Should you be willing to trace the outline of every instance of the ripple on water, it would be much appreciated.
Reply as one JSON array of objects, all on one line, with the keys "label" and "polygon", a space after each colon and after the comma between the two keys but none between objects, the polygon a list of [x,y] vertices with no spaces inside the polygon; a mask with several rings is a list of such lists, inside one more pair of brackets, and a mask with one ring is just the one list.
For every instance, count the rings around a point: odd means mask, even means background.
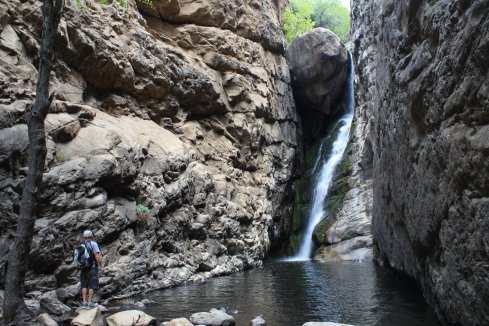
[{"label": "ripple on water", "polygon": [[193,313],[224,306],[236,319],[236,325],[247,325],[254,316],[261,315],[269,325],[301,325],[307,321],[330,321],[362,325],[437,325],[433,313],[426,306],[419,292],[413,289],[412,284],[387,272],[371,263],[338,263],[332,264],[307,261],[291,262],[278,261],[267,264],[262,268],[214,279],[202,284],[191,284],[170,289],[152,292],[146,296],[158,303],[146,308],[146,312],[155,317],[161,322],[180,317],[188,317]]}]

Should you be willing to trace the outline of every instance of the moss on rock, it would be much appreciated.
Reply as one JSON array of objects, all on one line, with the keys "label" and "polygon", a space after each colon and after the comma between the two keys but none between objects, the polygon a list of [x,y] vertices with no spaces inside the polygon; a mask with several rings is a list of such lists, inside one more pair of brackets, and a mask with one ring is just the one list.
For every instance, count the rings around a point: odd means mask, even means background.
[{"label": "moss on rock", "polygon": [[[304,152],[305,158],[305,169],[299,178],[295,179],[293,188],[295,193],[295,198],[293,215],[290,227],[289,248],[289,253],[293,253],[298,250],[302,239],[302,235],[308,216],[313,183],[317,178],[320,171],[315,164],[318,154],[321,161],[328,160],[331,153],[332,146],[337,136],[342,125],[341,120],[333,124],[329,133],[319,149],[320,143],[312,144],[305,144]],[[335,180],[330,191],[331,196],[329,196],[325,203],[325,208],[329,211],[338,211],[343,201],[344,195],[349,189],[348,184],[348,176],[350,172],[350,163],[345,153],[345,156],[337,168]],[[329,214],[328,213],[323,224],[329,227],[327,222]],[[343,193],[341,198],[336,194]],[[350,149],[348,145],[346,152]]]},{"label": "moss on rock", "polygon": [[[325,216],[317,225],[313,233],[313,239],[318,245],[327,244],[326,233],[336,219],[336,217],[342,207],[346,193],[350,190],[350,187],[348,181],[351,174],[351,162],[348,154],[351,148],[350,143],[346,148],[341,161],[336,168],[333,182],[329,191],[327,198],[324,203]],[[354,126],[353,124],[351,130],[353,130]],[[350,139],[352,134],[350,130]]]}]

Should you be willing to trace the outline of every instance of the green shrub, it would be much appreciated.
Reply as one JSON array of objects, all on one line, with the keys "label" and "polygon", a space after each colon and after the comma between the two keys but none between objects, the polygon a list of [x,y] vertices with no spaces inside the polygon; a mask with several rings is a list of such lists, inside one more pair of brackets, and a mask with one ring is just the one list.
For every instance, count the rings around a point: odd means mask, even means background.
[{"label": "green shrub", "polygon": [[151,8],[155,8],[153,1],[154,0],[136,0],[146,5]]},{"label": "green shrub", "polygon": [[350,21],[350,17],[349,8],[345,7],[339,0],[309,0],[313,8],[314,12],[312,17],[315,23],[315,27],[323,27],[328,29],[335,33],[344,43],[349,39]]},{"label": "green shrub", "polygon": [[58,148],[57,147],[55,156],[57,161],[60,162],[68,161],[71,157],[71,156],[68,152],[61,148]]},{"label": "green shrub", "polygon": [[145,204],[139,203],[141,204],[137,204],[136,209],[137,216],[140,218],[144,218],[148,216],[150,211],[150,209]]},{"label": "green shrub", "polygon": [[83,0],[74,0],[75,4],[75,5],[78,9],[82,11],[86,8],[84,3]]},{"label": "green shrub", "polygon": [[311,6],[308,2],[301,2],[296,5],[294,9],[286,9],[283,16],[284,30],[286,41],[290,44],[294,38],[306,32],[314,27],[314,23],[312,19],[313,10]]},{"label": "green shrub", "polygon": [[129,7],[128,0],[114,0],[125,10],[123,11],[127,11]]},{"label": "green shrub", "polygon": [[350,20],[349,8],[345,7],[339,0],[292,0],[292,9],[286,9],[283,16],[284,30],[287,43],[290,44],[294,38],[302,34],[315,27],[323,27],[328,29],[335,33],[343,42],[347,41],[349,36]]}]

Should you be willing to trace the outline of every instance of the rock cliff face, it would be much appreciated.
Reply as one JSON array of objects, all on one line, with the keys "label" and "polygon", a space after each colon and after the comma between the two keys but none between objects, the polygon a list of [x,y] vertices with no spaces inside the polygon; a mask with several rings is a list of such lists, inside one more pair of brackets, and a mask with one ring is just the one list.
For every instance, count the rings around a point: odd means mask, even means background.
[{"label": "rock cliff face", "polygon": [[489,96],[489,2],[481,0],[396,1],[370,1],[353,1],[353,39],[360,83],[360,103],[367,108],[373,125],[369,135],[373,156],[373,228],[377,261],[406,273],[418,281],[428,302],[435,308],[440,319],[449,323],[476,325],[489,324],[489,282]]},{"label": "rock cliff face", "polygon": [[[279,21],[284,4],[277,1],[215,1],[153,0],[151,6],[130,1],[126,11],[115,1],[111,6],[84,0],[67,2],[56,43],[56,62],[50,88],[57,93],[47,120],[48,153],[42,191],[42,205],[36,222],[27,287],[28,292],[57,289],[59,299],[68,300],[77,293],[77,274],[71,264],[72,252],[84,229],[93,229],[102,249],[107,272],[101,279],[101,294],[128,294],[206,278],[260,265],[274,239],[279,237],[283,219],[289,214],[292,203],[283,202],[295,163],[297,120],[290,84],[289,70],[283,55],[283,37]],[[13,235],[26,168],[27,129],[23,117],[34,99],[41,13],[37,1],[3,0],[0,4],[0,210],[0,277],[5,280],[5,260]]]}]

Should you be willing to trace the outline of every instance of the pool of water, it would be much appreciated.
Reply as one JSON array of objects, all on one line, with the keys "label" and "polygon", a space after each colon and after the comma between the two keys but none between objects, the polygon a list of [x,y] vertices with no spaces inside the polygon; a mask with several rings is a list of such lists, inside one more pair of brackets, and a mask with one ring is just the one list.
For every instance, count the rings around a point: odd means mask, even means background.
[{"label": "pool of water", "polygon": [[208,311],[212,308],[225,307],[236,320],[236,325],[249,325],[250,320],[259,315],[263,316],[269,326],[280,325],[300,325],[308,321],[329,321],[361,325],[438,325],[432,312],[426,305],[420,293],[412,283],[388,272],[372,263],[320,263],[305,261],[301,262],[272,262],[259,269],[239,273],[210,280],[206,283],[186,285],[174,288],[147,293],[145,297],[157,302],[144,310],[161,322],[180,317],[189,318],[193,312]]}]

